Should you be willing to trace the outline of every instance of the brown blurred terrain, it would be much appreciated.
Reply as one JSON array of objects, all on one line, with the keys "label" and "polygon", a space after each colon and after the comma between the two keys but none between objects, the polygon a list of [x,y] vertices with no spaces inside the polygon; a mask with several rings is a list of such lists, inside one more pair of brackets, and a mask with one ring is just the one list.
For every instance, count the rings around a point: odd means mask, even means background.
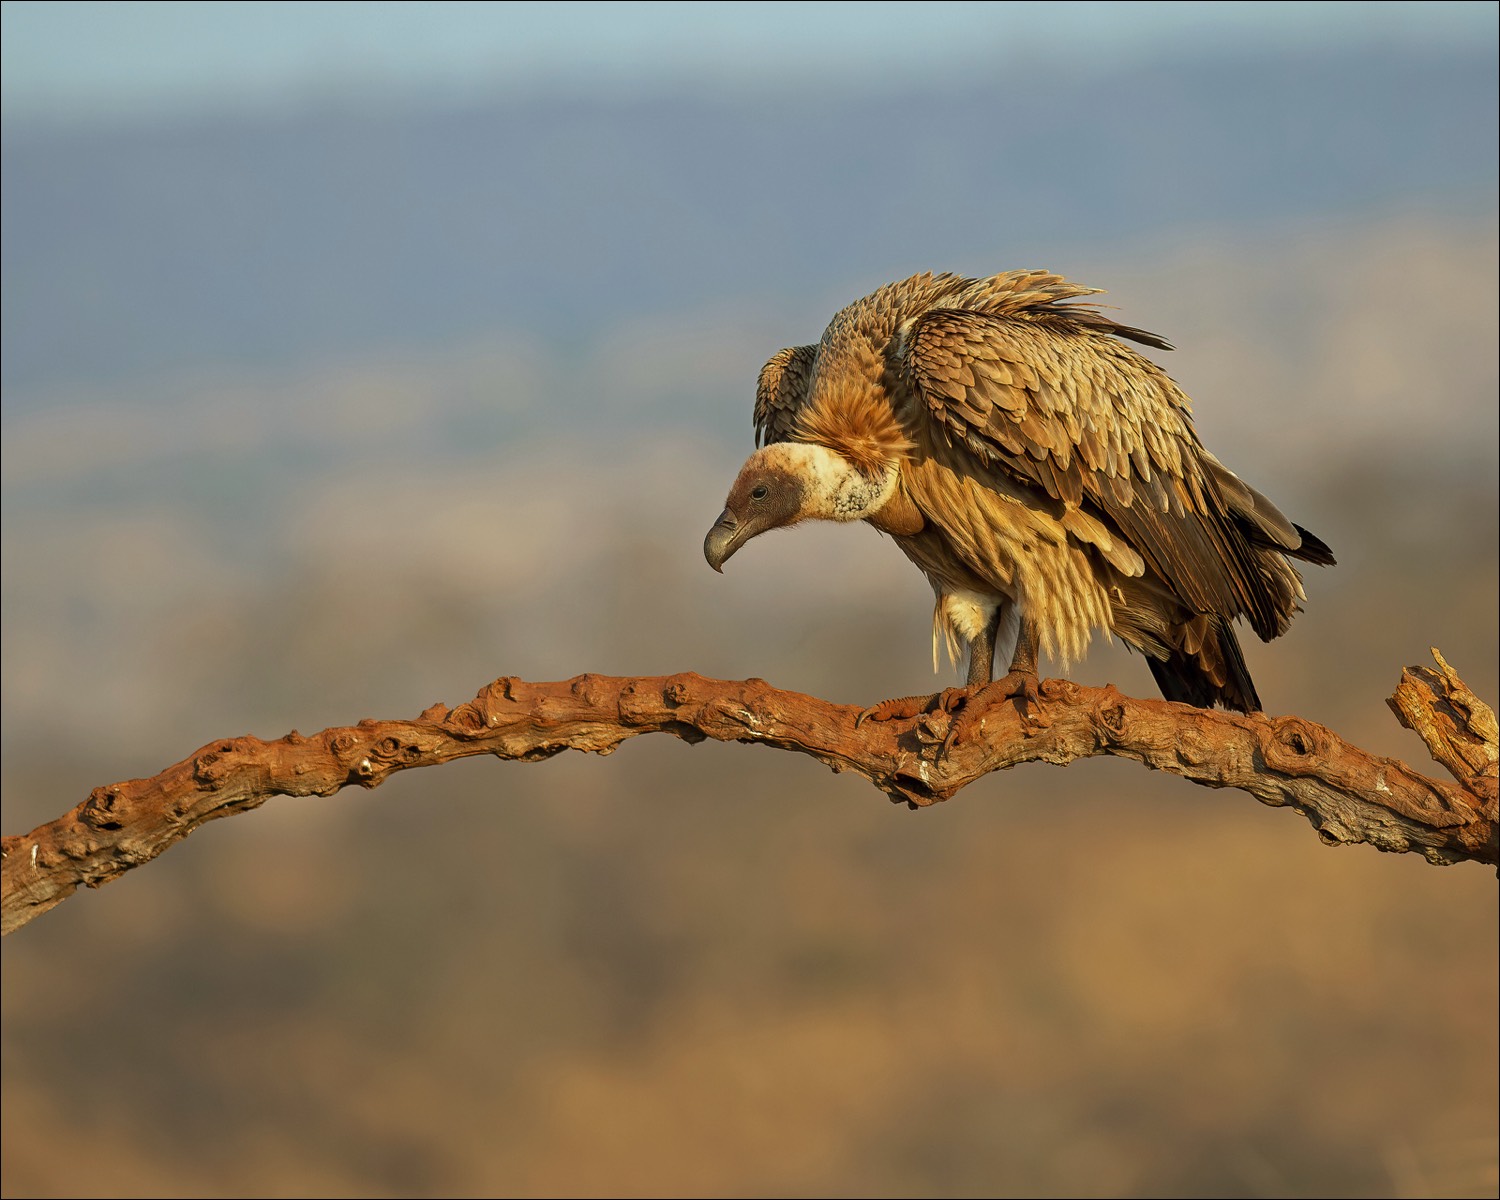
[{"label": "brown blurred terrain", "polygon": [[[284,801],[215,826],[100,892],[79,895],[4,942],[4,1195],[627,1195],[1483,1196],[1496,1193],[1496,884],[1486,871],[1322,847],[1301,818],[1110,760],[992,776],[947,804],[913,814],[864,784],[765,749],[643,740],[607,760],[569,756],[536,766],[468,761],[325,800]],[[18,833],[65,811],[95,785],[156,772],[219,735],[277,735],[460,702],[497,674],[559,679],[578,672],[747,674],[850,703],[929,687],[929,595],[919,575],[870,529],[806,529],[755,544],[716,577],[698,549],[748,440],[754,371],[787,338],[773,319],[682,315],[565,352],[500,338],[397,361],[180,382],[148,403],[107,387],[6,424],[4,830]],[[1045,264],[1106,288],[1130,322],[1169,335],[1207,445],[1337,550],[1340,566],[1308,574],[1309,608],[1280,643],[1246,648],[1267,708],[1320,720],[1370,750],[1426,761],[1383,706],[1401,671],[1437,645],[1481,696],[1497,697],[1496,239],[1492,220],[1400,217],[1195,239],[1108,262],[971,264],[975,272]],[[557,387],[598,392],[614,419],[412,454],[425,426],[544,406]],[[666,390],[734,411],[738,441],[627,417]],[[1117,647],[1099,645],[1075,675],[1150,695],[1147,670]]]}]

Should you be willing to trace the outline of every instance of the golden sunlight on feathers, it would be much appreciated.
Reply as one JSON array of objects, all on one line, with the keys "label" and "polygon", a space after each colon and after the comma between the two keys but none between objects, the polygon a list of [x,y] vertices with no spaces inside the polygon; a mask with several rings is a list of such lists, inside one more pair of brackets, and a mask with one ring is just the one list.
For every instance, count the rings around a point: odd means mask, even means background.
[{"label": "golden sunlight on feathers", "polygon": [[[789,517],[755,525],[754,532],[808,518],[863,519],[890,533],[935,589],[935,640],[970,646],[969,686],[990,681],[996,642],[1007,627],[1018,637],[1012,674],[1034,678],[1037,650],[1067,663],[1082,656],[1094,631],[1117,636],[1145,655],[1164,696],[1184,702],[1253,711],[1261,707],[1231,625],[1243,618],[1263,641],[1284,634],[1305,593],[1292,559],[1331,565],[1329,547],[1290,521],[1204,449],[1192,425],[1190,402],[1163,370],[1122,339],[1167,351],[1172,346],[1154,334],[1115,322],[1080,298],[1099,293],[1043,271],[1020,271],[980,279],[924,274],[882,288],[836,313],[818,344],[780,350],[761,371],[755,407],[757,443],[801,443],[830,451],[849,473],[887,482],[857,509],[822,511],[788,502]],[[751,457],[724,514],[750,536],[745,514],[734,513],[733,496],[756,494],[765,460]]]},{"label": "golden sunlight on feathers", "polygon": [[892,462],[906,457],[916,446],[907,437],[890,404],[883,402],[872,389],[856,386],[854,380],[843,380],[821,392],[817,402],[799,410],[794,428],[795,440],[823,445],[839,454],[865,475],[878,475]]}]

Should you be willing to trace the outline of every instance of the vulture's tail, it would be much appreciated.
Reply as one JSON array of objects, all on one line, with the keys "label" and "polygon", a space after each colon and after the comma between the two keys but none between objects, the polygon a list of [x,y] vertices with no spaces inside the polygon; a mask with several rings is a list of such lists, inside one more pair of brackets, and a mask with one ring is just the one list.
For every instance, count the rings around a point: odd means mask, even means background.
[{"label": "vulture's tail", "polygon": [[1284,551],[1292,556],[1314,564],[1328,566],[1337,564],[1330,548],[1318,537],[1299,525],[1293,525],[1302,540],[1298,550]]},{"label": "vulture's tail", "polygon": [[1164,660],[1149,656],[1145,659],[1165,699],[1204,708],[1219,706],[1247,713],[1261,711],[1261,704],[1234,631],[1228,623],[1215,616],[1202,614],[1173,632],[1179,635],[1178,645],[1170,648]]}]

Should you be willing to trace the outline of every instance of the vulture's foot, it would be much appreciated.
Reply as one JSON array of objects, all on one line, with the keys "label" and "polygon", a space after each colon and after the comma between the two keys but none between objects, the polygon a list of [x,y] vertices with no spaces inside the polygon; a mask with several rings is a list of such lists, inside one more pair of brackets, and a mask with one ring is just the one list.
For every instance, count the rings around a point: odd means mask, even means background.
[{"label": "vulture's foot", "polygon": [[1042,728],[1046,724],[1037,711],[1040,699],[1040,679],[1036,673],[1013,669],[1006,675],[968,693],[968,703],[963,706],[961,713],[956,712],[954,721],[944,742],[945,752],[977,730],[985,715],[992,706],[1014,700],[1022,720]]},{"label": "vulture's foot", "polygon": [[1009,699],[1015,700],[1022,715],[1028,717],[1032,715],[1028,710],[1040,701],[1040,678],[1036,672],[1012,669],[1008,674],[992,682],[980,691],[987,702],[992,703]]},{"label": "vulture's foot", "polygon": [[902,697],[885,700],[874,706],[863,709],[855,718],[855,727],[859,728],[867,719],[881,722],[912,719],[925,714],[944,712],[951,716],[964,706],[973,694],[966,688],[946,688],[934,694]]}]

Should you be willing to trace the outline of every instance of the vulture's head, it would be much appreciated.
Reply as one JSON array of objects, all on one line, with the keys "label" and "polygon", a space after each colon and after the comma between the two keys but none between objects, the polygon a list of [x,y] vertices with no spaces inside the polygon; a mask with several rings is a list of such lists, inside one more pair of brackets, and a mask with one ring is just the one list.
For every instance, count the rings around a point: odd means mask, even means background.
[{"label": "vulture's head", "polygon": [[717,571],[744,543],[766,531],[786,527],[808,519],[853,521],[873,514],[891,496],[896,484],[896,467],[874,477],[866,476],[835,451],[819,445],[800,443],[775,443],[758,450],[745,462],[727,498],[726,506],[704,540],[706,562]]}]

